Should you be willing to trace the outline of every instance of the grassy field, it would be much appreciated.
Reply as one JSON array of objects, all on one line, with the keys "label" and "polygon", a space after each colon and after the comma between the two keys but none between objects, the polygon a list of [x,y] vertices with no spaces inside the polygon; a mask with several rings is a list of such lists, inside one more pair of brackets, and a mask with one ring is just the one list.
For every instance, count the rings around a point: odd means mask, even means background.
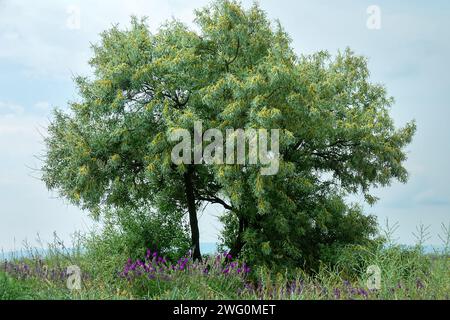
[{"label": "grassy field", "polygon": [[[253,268],[240,261],[234,261],[225,254],[205,257],[202,263],[194,262],[188,255],[176,261],[167,261],[156,252],[144,252],[142,258],[137,260],[112,258],[97,260],[82,250],[53,249],[48,251],[45,257],[30,251],[27,258],[18,258],[2,262],[0,269],[0,300],[21,299],[223,299],[389,299],[449,299],[450,291],[450,270],[448,250],[439,253],[425,254],[420,246],[410,248],[394,245],[374,248],[350,247],[342,252],[340,261],[332,268],[323,264],[319,271],[307,273],[299,269],[275,273],[263,268]],[[368,289],[369,274],[366,272],[369,265],[379,266],[381,272],[379,289]],[[66,269],[73,265],[79,266],[81,272],[79,289],[68,290],[73,286]]]}]

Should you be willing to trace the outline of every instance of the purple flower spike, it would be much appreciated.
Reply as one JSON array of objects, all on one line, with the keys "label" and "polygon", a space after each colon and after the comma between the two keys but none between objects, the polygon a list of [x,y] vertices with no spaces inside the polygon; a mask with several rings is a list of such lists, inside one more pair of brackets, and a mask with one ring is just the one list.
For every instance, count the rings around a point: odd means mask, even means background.
[{"label": "purple flower spike", "polygon": [[341,296],[341,292],[339,288],[335,288],[334,291],[335,299],[339,300]]},{"label": "purple flower spike", "polygon": [[423,289],[425,287],[421,280],[419,279],[417,279],[416,283],[417,289]]},{"label": "purple flower spike", "polygon": [[358,290],[358,294],[365,297],[366,299],[368,296],[368,295],[367,291],[361,288],[361,289]]}]

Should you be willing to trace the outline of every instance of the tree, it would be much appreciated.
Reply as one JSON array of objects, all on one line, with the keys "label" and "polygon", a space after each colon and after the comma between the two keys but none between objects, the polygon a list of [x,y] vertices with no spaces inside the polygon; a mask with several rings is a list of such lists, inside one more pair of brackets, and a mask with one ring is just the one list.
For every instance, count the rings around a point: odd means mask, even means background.
[{"label": "tree", "polygon": [[[130,31],[122,31],[115,27],[102,34],[102,42],[94,48],[94,57],[90,63],[94,70],[94,79],[77,78],[81,101],[70,104],[70,114],[57,111],[49,129],[43,179],[50,189],[56,189],[65,197],[97,214],[108,208],[138,206],[145,203],[168,215],[188,212],[194,257],[200,259],[197,213],[199,207],[211,203],[223,205],[225,228],[224,239],[234,256],[245,254],[251,261],[283,265],[313,265],[320,257],[321,250],[326,246],[367,241],[377,228],[374,218],[363,214],[359,208],[345,203],[345,196],[361,191],[370,203],[376,200],[370,193],[370,187],[387,185],[394,179],[406,182],[407,172],[403,166],[406,156],[404,148],[411,140],[415,130],[414,122],[396,130],[389,114],[389,108],[393,102],[383,86],[371,83],[365,58],[357,56],[348,49],[333,58],[326,52],[300,57],[291,48],[289,37],[278,23],[274,28],[257,4],[246,10],[234,1],[219,0],[196,12],[197,33],[176,21],[166,23],[155,36],[149,32],[144,20],[133,18]],[[175,165],[171,160],[171,152],[176,143],[169,138],[174,129],[192,130],[195,121],[202,121],[204,128],[232,129],[241,128],[280,129],[280,148],[279,173],[269,176],[261,175],[262,163],[215,165],[187,163]]]},{"label": "tree", "polygon": [[102,34],[101,45],[93,46],[94,56],[89,63],[94,69],[94,80],[79,76],[76,80],[81,98],[80,102],[70,103],[70,115],[57,110],[54,119],[49,128],[49,135],[46,140],[47,150],[43,178],[49,188],[58,190],[60,194],[85,209],[89,210],[97,217],[104,211],[113,209],[154,206],[161,212],[177,217],[179,212],[188,210],[195,259],[200,259],[199,234],[196,210],[199,204],[192,196],[195,182],[199,187],[208,189],[208,184],[197,178],[201,171],[190,168],[177,168],[170,160],[170,145],[164,135],[173,124],[172,119],[177,112],[181,114],[188,113],[187,103],[190,94],[180,90],[184,86],[189,88],[190,74],[180,75],[177,70],[170,72],[172,60],[177,59],[177,54],[184,52],[183,63],[200,64],[195,56],[190,56],[192,49],[189,40],[195,36],[177,23],[172,24],[155,36],[150,34],[144,22],[133,18],[131,31],[121,31],[116,27]]}]

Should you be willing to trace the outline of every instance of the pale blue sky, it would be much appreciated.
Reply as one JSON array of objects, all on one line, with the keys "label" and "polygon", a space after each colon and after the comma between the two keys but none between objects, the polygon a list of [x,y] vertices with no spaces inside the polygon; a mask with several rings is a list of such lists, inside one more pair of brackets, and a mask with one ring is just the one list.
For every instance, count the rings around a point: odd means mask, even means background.
[{"label": "pale blue sky", "polygon": [[[448,55],[450,47],[450,1],[375,1],[348,0],[308,1],[269,0],[260,2],[271,18],[278,18],[292,38],[297,53],[310,53],[324,48],[333,53],[348,46],[358,53],[368,57],[373,81],[384,83],[397,101],[391,112],[398,126],[412,119],[417,120],[418,130],[413,143],[408,148],[409,158],[407,165],[412,177],[407,185],[395,184],[389,188],[375,191],[382,198],[375,206],[367,208],[367,212],[376,214],[382,223],[387,216],[393,222],[397,221],[401,224],[397,235],[402,243],[410,243],[414,240],[411,234],[419,223],[430,225],[433,236],[429,243],[438,243],[439,224],[450,222],[450,193],[447,183],[450,179],[450,129],[447,123],[450,117],[448,97],[450,66]],[[70,206],[47,191],[32,169],[40,166],[35,158],[43,149],[39,132],[44,134],[51,108],[55,106],[64,107],[67,101],[77,99],[72,79],[73,74],[89,75],[90,71],[86,62],[90,56],[89,43],[98,41],[98,33],[116,23],[127,26],[131,14],[148,16],[151,28],[155,30],[160,23],[173,16],[187,23],[191,23],[194,9],[205,5],[208,1],[153,0],[103,1],[99,0],[69,1],[47,0],[34,1],[14,0],[0,0],[0,248],[7,250],[20,247],[23,240],[33,242],[38,232],[44,240],[49,240],[54,230],[65,240],[76,230],[86,231],[92,224],[86,214]],[[220,227],[210,210],[201,216],[202,242],[215,242]],[[381,10],[381,30],[369,30],[366,25],[368,17],[366,10],[371,5],[377,5]],[[72,6],[80,10],[80,29],[70,22]]]}]

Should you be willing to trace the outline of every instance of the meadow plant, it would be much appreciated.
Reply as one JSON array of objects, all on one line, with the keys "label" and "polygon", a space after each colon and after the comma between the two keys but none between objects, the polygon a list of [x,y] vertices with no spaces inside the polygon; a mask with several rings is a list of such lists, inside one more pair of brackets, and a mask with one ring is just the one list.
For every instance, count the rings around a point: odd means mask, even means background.
[{"label": "meadow plant", "polygon": [[[4,260],[1,265],[0,271],[7,274],[17,280],[30,280],[28,279],[41,280],[56,283],[66,283],[68,278],[67,267],[60,265],[50,266],[41,258],[35,258],[33,259],[25,259],[18,261],[10,261]],[[81,276],[84,281],[88,280],[90,277],[88,273],[82,273]]]},{"label": "meadow plant", "polygon": [[[117,256],[107,263],[112,265],[103,270],[105,264],[96,259],[86,262],[93,256],[86,257],[82,249],[75,255],[73,250],[61,250],[62,245],[56,246],[52,252],[43,256],[35,255],[7,260],[0,262],[0,299],[162,299],[196,300],[201,299],[224,300],[244,299],[253,300],[300,300],[323,299],[329,300],[414,299],[449,299],[450,285],[449,235],[447,226],[443,226],[441,237],[444,245],[443,250],[432,253],[425,253],[421,233],[426,228],[418,228],[418,245],[410,247],[401,246],[389,241],[389,246],[384,243],[368,246],[346,246],[335,252],[340,258],[333,264],[323,262],[317,271],[311,273],[301,269],[279,271],[263,266],[252,265],[252,269],[245,263],[235,259],[228,253],[206,256],[200,261],[194,259],[191,253],[185,255],[178,259],[168,257],[155,250],[148,249],[141,259],[123,258],[123,264],[117,262]],[[82,289],[78,291],[70,291],[66,285],[67,276],[66,267],[70,264],[79,265],[83,271],[82,276]],[[381,287],[377,289],[368,289],[367,266],[377,265],[381,271]],[[108,277],[114,265],[116,270]]]},{"label": "meadow plant", "polygon": [[201,260],[194,260],[191,252],[183,257],[172,263],[164,257],[159,255],[157,251],[152,251],[148,248],[144,258],[133,261],[130,258],[125,264],[122,271],[118,274],[119,278],[126,280],[128,289],[139,296],[150,297],[160,296],[162,298],[173,290],[178,290],[181,288],[185,288],[188,281],[191,288],[193,283],[202,284],[214,292],[213,286],[220,292],[225,287],[235,287],[234,293],[237,297],[240,288],[244,287],[247,281],[247,278],[251,270],[249,266],[242,262],[238,261],[234,261],[228,252],[214,256],[207,256]]}]

